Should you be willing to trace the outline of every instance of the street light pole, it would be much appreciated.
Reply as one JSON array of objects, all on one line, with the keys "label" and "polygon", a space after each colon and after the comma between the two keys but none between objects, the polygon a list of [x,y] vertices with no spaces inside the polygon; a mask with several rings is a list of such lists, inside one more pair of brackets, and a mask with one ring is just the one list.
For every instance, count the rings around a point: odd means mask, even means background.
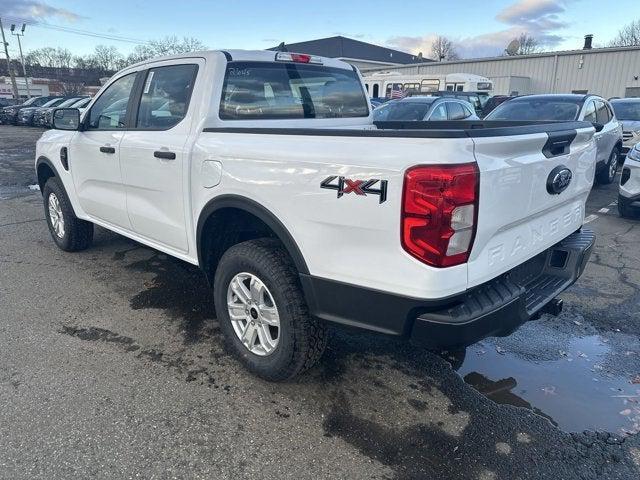
[{"label": "street light pole", "polygon": [[8,48],[8,44],[6,41],[4,31],[2,24],[1,17],[0,19],[0,31],[2,38],[3,43],[6,57],[8,72],[11,79],[14,96],[15,100],[19,100],[19,94],[18,89],[15,78],[13,72],[11,68],[10,58]]},{"label": "street light pole", "polygon": [[10,30],[11,30],[11,34],[16,36],[18,41],[19,47],[20,56],[23,70],[23,75],[24,75],[27,93],[27,98],[31,98],[29,83],[26,71],[26,67],[21,46],[21,41],[19,37],[24,36],[24,32],[26,27],[26,23],[22,25],[21,33],[15,33],[15,24],[12,24]]}]

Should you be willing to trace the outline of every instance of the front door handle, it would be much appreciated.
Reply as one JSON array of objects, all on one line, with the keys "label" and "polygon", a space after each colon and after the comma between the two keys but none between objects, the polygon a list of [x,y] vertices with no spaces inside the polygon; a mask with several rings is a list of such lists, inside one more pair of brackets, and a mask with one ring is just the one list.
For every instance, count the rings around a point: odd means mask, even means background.
[{"label": "front door handle", "polygon": [[115,147],[103,146],[101,147],[100,148],[100,152],[110,154],[115,154]]},{"label": "front door handle", "polygon": [[177,155],[173,152],[167,151],[155,151],[154,153],[154,157],[161,159],[170,160],[175,160]]}]

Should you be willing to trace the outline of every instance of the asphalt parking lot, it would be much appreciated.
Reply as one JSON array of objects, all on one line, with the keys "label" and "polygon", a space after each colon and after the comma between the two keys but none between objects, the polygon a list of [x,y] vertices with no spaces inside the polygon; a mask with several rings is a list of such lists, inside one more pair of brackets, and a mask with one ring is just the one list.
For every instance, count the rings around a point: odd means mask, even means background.
[{"label": "asphalt parking lot", "polygon": [[616,208],[616,185],[595,188],[587,205],[589,225],[598,235],[596,249],[582,279],[563,295],[565,310],[558,318],[543,316],[507,338],[486,340],[462,353],[438,355],[383,337],[335,330],[320,364],[293,383],[271,384],[249,375],[225,350],[206,283],[198,269],[99,228],[92,249],[72,255],[58,250],[50,239],[32,167],[38,130],[0,125],[0,478],[184,478],[523,479],[638,479],[640,473],[640,221],[619,219]]}]

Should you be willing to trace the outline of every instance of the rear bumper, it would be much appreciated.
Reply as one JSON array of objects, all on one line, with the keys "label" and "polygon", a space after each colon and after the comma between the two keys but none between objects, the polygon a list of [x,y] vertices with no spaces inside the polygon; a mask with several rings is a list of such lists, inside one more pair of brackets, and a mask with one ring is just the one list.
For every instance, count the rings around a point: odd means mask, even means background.
[{"label": "rear bumper", "polygon": [[327,321],[410,338],[411,342],[432,348],[440,348],[469,345],[489,336],[505,336],[536,315],[559,294],[576,281],[583,272],[595,241],[595,235],[591,231],[581,230],[521,265],[490,281],[453,297],[435,300],[416,299],[363,288],[301,274],[301,282],[312,314]]}]

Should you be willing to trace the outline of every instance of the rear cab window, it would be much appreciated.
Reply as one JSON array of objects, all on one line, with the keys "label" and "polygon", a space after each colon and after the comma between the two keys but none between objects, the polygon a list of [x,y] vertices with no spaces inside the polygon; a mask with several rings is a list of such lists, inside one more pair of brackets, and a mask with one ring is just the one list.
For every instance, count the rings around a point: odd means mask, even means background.
[{"label": "rear cab window", "polygon": [[369,117],[368,101],[358,76],[354,70],[330,67],[319,65],[282,62],[259,62],[231,62],[227,64],[219,113],[220,119],[225,120],[288,119],[314,119]]}]

